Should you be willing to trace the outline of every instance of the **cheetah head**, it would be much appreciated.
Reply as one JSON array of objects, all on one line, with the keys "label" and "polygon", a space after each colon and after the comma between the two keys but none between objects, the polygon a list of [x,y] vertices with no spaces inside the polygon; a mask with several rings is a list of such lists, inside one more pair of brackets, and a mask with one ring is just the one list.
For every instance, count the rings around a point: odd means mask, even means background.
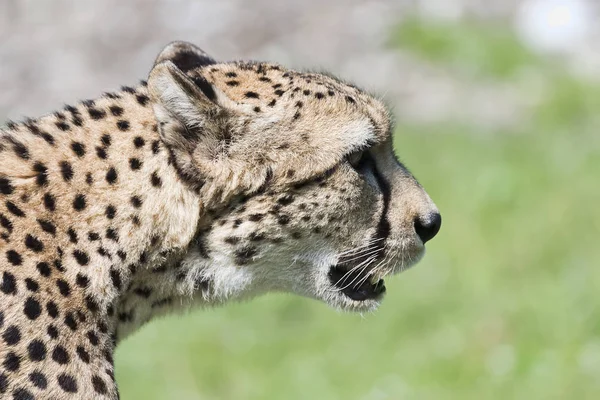
[{"label": "cheetah head", "polygon": [[393,153],[391,134],[392,126],[388,112],[380,101],[351,85],[324,74],[295,72],[274,64],[240,62],[218,63],[194,45],[176,41],[164,49],[151,72],[148,83],[161,136],[171,153],[171,160],[184,180],[198,193],[202,203],[197,237],[186,253],[183,265],[196,271],[208,284],[200,296],[215,301],[247,297],[270,291],[284,291],[322,300],[339,309],[359,311],[373,310],[379,305],[386,289],[382,278],[410,267],[423,256],[426,242],[438,233],[441,222],[439,213],[429,196]]}]

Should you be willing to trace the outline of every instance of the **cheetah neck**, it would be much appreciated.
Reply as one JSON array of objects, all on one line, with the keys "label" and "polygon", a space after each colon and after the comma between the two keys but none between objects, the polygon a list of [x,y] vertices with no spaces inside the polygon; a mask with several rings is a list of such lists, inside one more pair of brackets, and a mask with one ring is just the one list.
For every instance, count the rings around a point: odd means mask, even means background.
[{"label": "cheetah neck", "polygon": [[[8,270],[19,262],[19,272],[15,273],[16,293],[25,294],[25,278],[53,277],[49,280],[36,279],[44,287],[36,299],[42,303],[58,298],[66,312],[81,316],[75,331],[80,331],[80,325],[105,334],[108,347],[117,338],[123,337],[148,319],[149,315],[138,318],[130,306],[132,298],[153,308],[167,307],[168,289],[154,288],[154,294],[143,283],[151,275],[163,274],[159,281],[168,281],[177,274],[172,269],[191,243],[198,229],[201,206],[199,197],[180,178],[170,159],[169,151],[159,137],[151,102],[145,86],[139,86],[67,107],[62,111],[35,120],[31,119],[19,124],[9,124],[7,129],[0,132],[0,176],[2,185],[0,211],[3,223],[0,227],[0,254],[17,254],[7,264],[4,259],[0,263],[1,270]],[[123,336],[119,331],[123,325]]]}]

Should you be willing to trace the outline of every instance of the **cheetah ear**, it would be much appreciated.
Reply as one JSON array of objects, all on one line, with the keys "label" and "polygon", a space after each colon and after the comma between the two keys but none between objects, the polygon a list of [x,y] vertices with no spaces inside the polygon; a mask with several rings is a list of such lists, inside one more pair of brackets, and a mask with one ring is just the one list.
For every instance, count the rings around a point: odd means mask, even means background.
[{"label": "cheetah ear", "polygon": [[199,130],[207,132],[212,130],[210,126],[214,124],[214,116],[226,112],[219,104],[219,98],[224,99],[224,94],[199,74],[192,78],[185,74],[170,61],[165,61],[153,67],[148,80],[148,86],[150,95],[154,103],[154,110],[157,119],[167,140],[172,138],[182,143],[193,139],[197,139],[196,135]]},{"label": "cheetah ear", "polygon": [[191,43],[182,41],[174,41],[167,45],[160,53],[155,61],[154,66],[169,60],[178,68],[185,73],[193,69],[217,63],[216,61],[201,49]]}]

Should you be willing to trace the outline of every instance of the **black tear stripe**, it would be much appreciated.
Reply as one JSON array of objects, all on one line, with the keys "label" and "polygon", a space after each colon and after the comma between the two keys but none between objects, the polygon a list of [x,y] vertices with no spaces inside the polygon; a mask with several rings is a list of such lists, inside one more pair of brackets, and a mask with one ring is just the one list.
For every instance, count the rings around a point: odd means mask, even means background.
[{"label": "black tear stripe", "polygon": [[365,163],[372,167],[371,170],[383,195],[383,207],[380,219],[377,225],[375,234],[372,240],[377,241],[377,244],[380,249],[377,253],[377,258],[378,260],[382,259],[385,254],[384,246],[379,245],[384,244],[390,234],[391,228],[388,216],[391,193],[390,186],[386,179],[381,175],[377,169],[376,163],[371,154],[370,155],[367,151],[364,156],[365,160]]}]

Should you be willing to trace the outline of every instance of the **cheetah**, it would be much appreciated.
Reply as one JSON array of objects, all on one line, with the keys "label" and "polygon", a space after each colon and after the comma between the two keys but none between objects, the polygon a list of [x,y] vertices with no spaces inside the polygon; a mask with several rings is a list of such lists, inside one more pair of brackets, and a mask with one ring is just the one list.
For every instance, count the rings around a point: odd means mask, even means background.
[{"label": "cheetah", "polygon": [[118,342],[155,317],[172,312],[250,298],[269,291],[289,292],[323,301],[336,309],[364,312],[378,308],[386,289],[382,278],[410,267],[422,257],[425,243],[438,233],[442,218],[429,196],[393,153],[391,116],[381,101],[350,84],[323,73],[298,72],[270,62],[218,62],[191,43],[172,42],[159,54],[147,80],[40,118],[8,123],[0,132],[0,397],[15,399],[118,399],[112,356]]}]

